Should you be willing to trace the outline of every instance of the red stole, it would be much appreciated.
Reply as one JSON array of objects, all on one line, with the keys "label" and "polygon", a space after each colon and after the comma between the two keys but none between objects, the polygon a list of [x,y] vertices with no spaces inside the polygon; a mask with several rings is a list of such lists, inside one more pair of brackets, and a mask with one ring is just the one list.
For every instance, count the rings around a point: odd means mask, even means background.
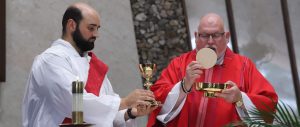
[{"label": "red stole", "polygon": [[99,96],[100,88],[101,90],[102,83],[108,70],[108,66],[99,59],[98,59],[94,53],[90,52],[89,51],[89,56],[91,56],[90,67],[88,75],[88,79],[85,88],[88,93],[92,93],[96,95],[97,96]]},{"label": "red stole", "polygon": [[[88,54],[91,58],[90,63],[89,61],[90,66],[88,74],[88,78],[86,84],[85,89],[88,93],[92,93],[97,96],[99,96],[99,94],[103,81],[108,70],[108,66],[99,59],[96,56],[93,52],[89,52]],[[61,123],[71,123],[72,120],[69,118],[65,118],[63,122]]]},{"label": "red stole", "polygon": [[[233,81],[238,85],[239,89],[247,94],[255,105],[258,109],[263,109],[262,102],[272,107],[273,103],[269,98],[271,98],[277,103],[277,96],[272,86],[263,77],[249,60],[244,57],[235,54],[229,49],[227,49],[224,58],[223,64],[214,66],[210,71],[204,71],[203,75],[196,81],[199,82],[209,81],[219,83],[224,83],[229,80]],[[232,122],[240,120],[236,110],[234,104],[226,102],[223,98],[207,98],[203,97],[203,92],[199,91],[196,91],[194,86],[192,90],[187,96],[186,101],[180,113],[172,120],[165,125],[168,127],[215,127],[224,126]],[[195,49],[190,52],[182,55],[173,59],[166,69],[163,70],[159,79],[151,88],[154,93],[157,100],[164,103],[167,96],[176,83],[182,80],[185,75],[186,66],[192,61],[195,61],[196,53]],[[162,108],[158,108],[150,114],[148,122],[147,127],[156,127],[161,126],[156,118]],[[244,64],[246,59],[248,61],[247,65]],[[205,79],[209,76],[209,80]]]}]

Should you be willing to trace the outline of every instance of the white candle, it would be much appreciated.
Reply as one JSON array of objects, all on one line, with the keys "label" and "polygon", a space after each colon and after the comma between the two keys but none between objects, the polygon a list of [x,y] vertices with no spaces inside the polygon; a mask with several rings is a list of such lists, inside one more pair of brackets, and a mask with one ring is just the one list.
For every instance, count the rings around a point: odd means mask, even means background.
[{"label": "white candle", "polygon": [[83,86],[84,86],[82,81],[79,81],[79,79],[77,76],[77,80],[72,82],[72,93],[73,97],[72,106],[72,123],[75,124],[82,124],[83,122]]}]

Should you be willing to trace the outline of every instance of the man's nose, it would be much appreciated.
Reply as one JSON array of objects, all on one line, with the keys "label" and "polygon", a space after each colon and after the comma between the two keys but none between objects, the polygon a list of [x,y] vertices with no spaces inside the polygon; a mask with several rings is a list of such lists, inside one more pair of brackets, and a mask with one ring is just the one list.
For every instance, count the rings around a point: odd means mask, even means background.
[{"label": "man's nose", "polygon": [[96,31],[94,32],[93,33],[94,38],[95,37],[99,37],[99,33],[100,32]]},{"label": "man's nose", "polygon": [[209,37],[207,41],[209,44],[210,44],[214,42],[212,35],[209,35]]}]

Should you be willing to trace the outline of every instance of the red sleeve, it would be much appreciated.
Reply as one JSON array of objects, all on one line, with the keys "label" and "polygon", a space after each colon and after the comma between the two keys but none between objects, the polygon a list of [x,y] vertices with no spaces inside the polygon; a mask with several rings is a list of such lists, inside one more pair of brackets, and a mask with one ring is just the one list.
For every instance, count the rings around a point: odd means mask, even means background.
[{"label": "red sleeve", "polygon": [[157,100],[162,102],[162,104],[165,100],[168,94],[176,83],[180,81],[182,77],[179,72],[180,71],[179,69],[181,68],[176,67],[177,63],[175,58],[174,60],[171,61],[171,62],[166,69],[163,70],[160,77],[152,87],[151,85],[151,91],[153,91]]},{"label": "red sleeve", "polygon": [[[174,85],[180,81],[181,81],[184,76],[183,70],[185,70],[185,66],[184,66],[180,68],[181,64],[184,64],[181,57],[176,57],[178,58],[174,58],[168,66],[162,72],[160,77],[156,82],[155,84],[151,86],[151,91],[153,91],[155,96],[155,98],[156,100],[162,102],[160,103],[164,103],[166,98],[168,94],[174,86]],[[161,109],[161,107],[159,107],[150,114],[147,126],[150,127],[151,127],[155,124],[156,118]]]},{"label": "red sleeve", "polygon": [[246,92],[248,96],[257,108],[258,110],[271,111],[275,111],[276,106],[278,101],[278,97],[273,87],[267,80],[257,69],[255,66],[255,64],[250,60],[248,60],[249,65],[246,65],[247,69],[245,71],[245,84],[247,92]]}]

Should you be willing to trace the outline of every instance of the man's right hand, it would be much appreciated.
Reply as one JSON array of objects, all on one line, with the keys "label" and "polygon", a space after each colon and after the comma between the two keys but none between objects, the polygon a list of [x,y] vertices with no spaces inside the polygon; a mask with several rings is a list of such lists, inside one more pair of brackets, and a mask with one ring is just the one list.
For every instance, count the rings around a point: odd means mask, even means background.
[{"label": "man's right hand", "polygon": [[203,71],[202,69],[204,69],[202,65],[197,61],[193,61],[187,65],[186,71],[186,75],[184,81],[185,79],[185,84],[184,84],[186,89],[189,90],[192,86],[197,78],[198,78],[202,75]]},{"label": "man's right hand", "polygon": [[155,100],[154,95],[152,91],[140,89],[136,89],[127,96],[126,97],[121,99],[120,110],[131,107],[136,107],[138,105],[151,105],[151,102],[149,101],[153,101]]}]

